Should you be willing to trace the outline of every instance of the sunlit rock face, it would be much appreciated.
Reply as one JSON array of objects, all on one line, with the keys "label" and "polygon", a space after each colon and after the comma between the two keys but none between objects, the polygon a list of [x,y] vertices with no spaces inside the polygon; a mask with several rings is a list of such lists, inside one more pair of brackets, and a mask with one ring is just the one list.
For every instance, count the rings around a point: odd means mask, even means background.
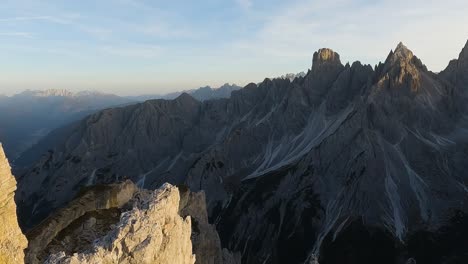
[{"label": "sunlit rock face", "polygon": [[180,188],[166,184],[154,191],[139,189],[130,180],[122,183],[87,188],[67,206],[61,209],[27,234],[29,241],[29,246],[26,252],[26,263],[86,263],[93,264],[108,263],[149,264],[155,263],[206,264],[240,264],[240,255],[221,248],[220,240],[215,227],[209,224],[205,202],[205,197],[203,193],[193,193],[185,188]]},{"label": "sunlit rock face", "polygon": [[[65,207],[60,209],[34,229],[29,231],[27,235],[29,242],[28,248],[26,251],[26,262],[31,264],[38,263],[43,263],[47,256],[58,250],[62,249],[69,252],[85,248],[87,243],[91,243],[99,234],[103,235],[111,224],[117,223],[122,209],[135,195],[138,189],[131,181],[104,186],[95,186],[87,188]],[[86,229],[87,225],[91,228]]]},{"label": "sunlit rock face", "polygon": [[24,263],[24,250],[27,246],[27,241],[18,224],[16,209],[14,198],[16,187],[16,180],[12,175],[9,163],[0,144],[0,263],[7,263],[5,264],[14,263]]},{"label": "sunlit rock face", "polygon": [[[456,236],[454,231],[444,235],[443,230],[458,230],[465,234],[457,223],[463,220],[468,208],[468,164],[468,130],[466,87],[461,77],[466,69],[463,63],[451,63],[445,73],[433,74],[404,44],[399,44],[384,62],[374,68],[359,62],[343,65],[338,54],[328,49],[322,49],[314,55],[312,68],[304,78],[266,80],[260,84],[252,84],[232,93],[232,98],[200,102],[185,94],[172,101],[156,100],[133,106],[103,111],[75,125],[70,133],[20,177],[19,205],[24,226],[33,225],[69,200],[82,186],[121,181],[129,177],[140,186],[152,189],[167,181],[176,184],[185,184],[193,191],[204,190],[209,218],[216,225],[223,247],[241,254],[242,263],[407,263],[425,261],[424,251],[432,252],[431,258],[442,263],[447,260],[464,258],[457,245],[465,245],[468,235]],[[436,251],[431,246],[454,249]],[[432,244],[434,237],[444,242]],[[457,61],[463,61],[465,50]],[[386,255],[385,262],[378,255]]]},{"label": "sunlit rock face", "polygon": [[91,264],[104,263],[126,263],[130,264],[171,263],[191,264],[195,263],[195,257],[192,253],[191,230],[191,217],[182,218],[178,213],[180,198],[177,188],[167,185],[154,192],[139,196],[136,206],[129,211],[124,213],[117,224],[103,237],[94,242],[92,248],[89,252],[76,252],[72,256],[68,256],[63,252],[56,253],[48,258],[45,263],[87,263]]}]

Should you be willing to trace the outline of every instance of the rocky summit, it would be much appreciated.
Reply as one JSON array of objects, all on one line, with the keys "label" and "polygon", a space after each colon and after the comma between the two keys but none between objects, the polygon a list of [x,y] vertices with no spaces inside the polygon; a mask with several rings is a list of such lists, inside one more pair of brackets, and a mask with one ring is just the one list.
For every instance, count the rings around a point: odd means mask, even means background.
[{"label": "rocky summit", "polygon": [[[220,246],[206,255],[218,259],[211,263],[220,263],[221,256],[241,257],[242,263],[374,263],[393,264],[416,263],[468,263],[466,252],[468,244],[468,164],[467,71],[467,48],[440,73],[431,72],[409,48],[401,43],[388,56],[386,60],[375,67],[358,62],[342,65],[339,54],[329,49],[322,49],[314,54],[312,67],[304,77],[268,79],[232,92],[231,97],[201,102],[184,93],[174,100],[152,100],[134,105],[100,111],[53,134],[58,140],[19,177],[19,191],[17,197],[21,226],[28,231],[71,201],[81,190],[97,185],[118,183],[130,180],[142,188],[156,189],[165,182],[186,186],[192,191],[205,191],[208,214],[200,216],[204,224],[195,224],[176,214],[178,209],[169,212],[174,235],[188,238],[187,227],[192,226],[194,231],[213,222],[219,234]],[[158,225],[163,220],[146,217],[142,212],[157,210],[165,206],[144,202],[127,213],[105,238],[94,245],[92,251],[76,254],[67,252],[54,254],[48,261],[101,261],[107,258],[122,258],[132,263],[122,243],[126,238],[127,227],[145,222],[157,225],[149,230],[155,236],[139,247],[128,241],[142,259],[152,259],[154,252],[140,255],[138,250],[154,243],[156,250],[165,244]],[[178,244],[179,257],[192,262],[189,245]],[[166,185],[152,196],[156,202],[173,192]],[[211,241],[205,235],[216,233],[212,230],[191,237],[199,241]],[[199,212],[195,207],[186,211]],[[96,220],[86,220],[90,226]],[[170,200],[174,205],[181,201]]]}]

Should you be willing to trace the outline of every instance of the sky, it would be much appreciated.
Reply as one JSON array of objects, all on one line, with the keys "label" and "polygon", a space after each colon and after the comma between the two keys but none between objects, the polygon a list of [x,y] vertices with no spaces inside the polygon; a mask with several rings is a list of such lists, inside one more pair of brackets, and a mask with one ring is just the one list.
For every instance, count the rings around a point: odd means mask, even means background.
[{"label": "sky", "polygon": [[357,61],[373,65],[385,59],[389,52],[401,41],[407,46],[434,72],[444,69],[450,60],[456,58],[468,39],[468,0],[329,0],[325,1],[311,0],[139,0],[0,0],[0,94],[10,95],[26,89],[44,89],[95,90],[123,95],[151,94],[190,89],[208,85],[216,87],[228,82],[242,85],[285,74],[306,71],[311,67],[313,52],[324,47],[331,48],[340,54],[343,63]]}]

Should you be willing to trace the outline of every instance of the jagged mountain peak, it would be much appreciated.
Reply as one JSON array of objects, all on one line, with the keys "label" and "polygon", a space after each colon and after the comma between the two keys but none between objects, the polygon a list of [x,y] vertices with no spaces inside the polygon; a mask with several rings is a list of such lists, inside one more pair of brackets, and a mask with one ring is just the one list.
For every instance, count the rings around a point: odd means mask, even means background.
[{"label": "jagged mountain peak", "polygon": [[328,48],[322,48],[315,52],[313,56],[313,60],[312,71],[314,71],[314,69],[317,69],[323,65],[342,65],[341,63],[339,54]]},{"label": "jagged mountain peak", "polygon": [[404,43],[400,41],[397,46],[395,50],[395,52],[410,52],[412,53]]},{"label": "jagged mountain peak", "polygon": [[17,95],[18,96],[24,96],[43,97],[70,97],[74,96],[74,94],[68,90],[64,89],[47,89],[45,90],[27,90]]},{"label": "jagged mountain peak", "polygon": [[450,61],[446,69],[443,70],[440,74],[440,76],[454,85],[460,87],[465,87],[468,83],[468,40],[464,47],[460,53],[458,58]]},{"label": "jagged mountain peak", "polygon": [[14,95],[13,96],[13,97],[17,96],[24,97],[68,97],[70,98],[81,97],[106,96],[111,96],[118,97],[115,95],[101,92],[92,90],[88,90],[76,92],[76,93],[66,89],[46,89],[44,90],[26,90],[18,94]]},{"label": "jagged mountain peak", "polygon": [[182,103],[188,103],[199,102],[196,99],[187,93],[185,92],[182,93],[182,94],[178,96],[175,100]]},{"label": "jagged mountain peak", "polygon": [[390,51],[385,63],[381,64],[376,68],[377,76],[377,81],[379,86],[386,86],[392,88],[408,88],[410,91],[415,92],[421,88],[421,72],[427,72],[427,68],[413,52],[401,42],[400,42],[394,51]]},{"label": "jagged mountain peak", "polygon": [[64,89],[48,89],[43,91],[42,91],[38,93],[37,92],[37,96],[52,96],[69,97],[74,96],[74,94],[68,90]]},{"label": "jagged mountain peak", "polygon": [[422,65],[419,60],[410,49],[401,42],[397,45],[397,46],[394,51],[391,51],[385,62],[388,68],[396,64],[403,66],[406,64],[420,64]]}]

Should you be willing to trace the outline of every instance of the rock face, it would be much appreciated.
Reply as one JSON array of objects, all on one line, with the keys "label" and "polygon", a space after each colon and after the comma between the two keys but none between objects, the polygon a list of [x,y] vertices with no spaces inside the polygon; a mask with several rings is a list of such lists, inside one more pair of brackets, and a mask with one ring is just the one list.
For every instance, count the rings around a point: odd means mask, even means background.
[{"label": "rock face", "polygon": [[219,236],[214,225],[209,224],[208,215],[206,205],[205,194],[202,192],[194,193],[185,188],[180,191],[180,197],[179,214],[182,216],[190,216],[192,223],[192,234],[193,252],[196,256],[196,264],[232,264],[241,263],[241,255],[238,253],[233,254],[226,249],[222,249]]},{"label": "rock face", "polygon": [[457,86],[466,88],[468,85],[468,41],[465,46],[461,52],[458,59],[452,60],[449,64],[445,70],[440,73],[440,76],[444,78],[453,84]]},{"label": "rock face", "polygon": [[[26,263],[42,263],[46,257],[50,252],[46,249],[53,240],[57,240],[57,237],[66,229],[74,225],[78,222],[85,222],[86,217],[98,212],[104,212],[113,213],[108,209],[120,209],[131,200],[138,189],[132,182],[127,181],[121,184],[114,184],[106,186],[94,186],[85,191],[64,208],[61,209],[27,234],[29,242],[26,258]],[[68,248],[72,247],[71,243],[78,236],[74,236],[64,242]]]},{"label": "rock face", "polygon": [[[258,85],[252,84],[232,93],[231,98],[200,102],[185,94],[172,101],[156,100],[128,107],[103,111],[75,125],[52,150],[20,177],[19,205],[24,225],[31,226],[71,199],[81,186],[119,181],[127,177],[142,186],[152,189],[167,181],[174,184],[186,184],[192,191],[205,190],[210,219],[216,224],[223,247],[242,254],[242,263],[312,263],[317,260],[321,263],[380,263],[397,264],[413,261],[425,263],[465,263],[468,231],[464,226],[468,226],[468,180],[467,91],[463,73],[468,70],[464,63],[465,49],[458,60],[440,74],[431,73],[408,48],[401,44],[376,68],[358,63],[342,65],[338,53],[323,48],[314,55],[312,68],[304,78],[266,80]],[[219,256],[219,251],[208,254]],[[201,235],[198,241],[207,241]]]},{"label": "rock face", "polygon": [[16,213],[16,207],[14,198],[16,187],[16,182],[11,173],[11,169],[2,147],[0,143],[0,263],[10,264],[17,263],[22,263],[24,260],[24,250],[27,246],[27,241],[18,224]]},{"label": "rock face", "polygon": [[140,197],[141,199],[133,209],[123,214],[118,224],[105,236],[94,242],[91,252],[76,253],[71,256],[67,256],[62,252],[51,256],[45,263],[86,263],[90,264],[107,263],[149,264],[154,263],[172,263],[191,264],[195,263],[195,255],[192,254],[191,229],[191,217],[182,218],[179,214],[179,193],[176,187],[166,185],[145,197]]},{"label": "rock face", "polygon": [[235,264],[240,263],[240,255],[233,254],[226,250],[222,250],[219,237],[214,226],[209,224],[205,204],[205,197],[203,193],[192,193],[185,188],[180,193],[177,187],[166,184],[155,191],[140,190],[132,183],[128,181],[122,183],[105,186],[95,186],[85,190],[67,206],[46,220],[28,234],[29,244],[26,256],[26,263],[86,263],[93,264],[110,263],[149,264],[153,263],[210,264]]}]

